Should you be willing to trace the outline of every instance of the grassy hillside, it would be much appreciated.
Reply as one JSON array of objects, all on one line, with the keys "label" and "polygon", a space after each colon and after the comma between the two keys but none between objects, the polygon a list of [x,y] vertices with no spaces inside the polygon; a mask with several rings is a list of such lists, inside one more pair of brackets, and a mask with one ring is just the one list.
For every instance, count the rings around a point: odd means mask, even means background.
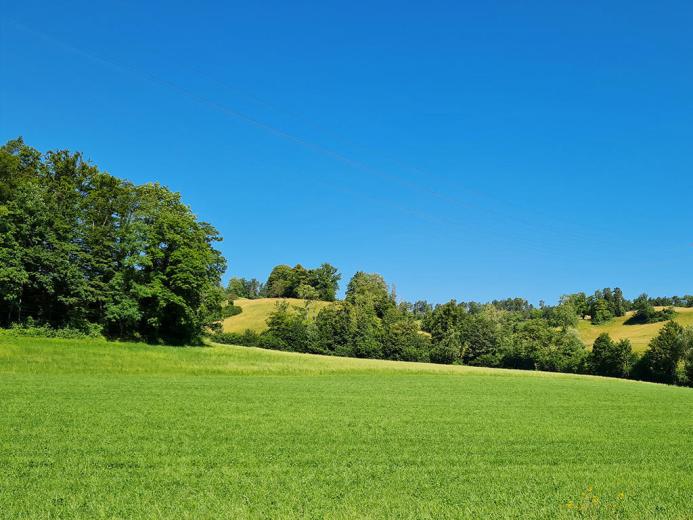
[{"label": "grassy hillside", "polygon": [[[301,306],[305,305],[306,300],[287,298],[263,298],[254,300],[246,299],[238,299],[233,303],[243,309],[242,313],[228,318],[224,321],[223,328],[223,332],[236,332],[241,333],[248,329],[260,332],[266,329],[266,320],[269,315],[275,308],[278,301],[287,301],[292,305]],[[310,306],[311,314],[315,315],[322,308],[330,304],[329,302],[315,301],[310,301]]]},{"label": "grassy hillside", "polygon": [[324,357],[233,347],[188,348],[154,347],[134,344],[0,337],[0,518],[24,518],[571,518],[580,506],[585,517],[626,518],[690,518],[690,498],[693,494],[693,391],[689,389],[591,377]]},{"label": "grassy hillside", "polygon": [[[602,333],[607,332],[615,339],[621,339],[626,338],[630,340],[635,351],[641,352],[645,350],[650,341],[658,332],[664,324],[664,322],[640,325],[625,325],[624,322],[632,315],[632,311],[624,317],[616,318],[606,323],[598,325],[593,325],[587,320],[581,320],[578,326],[578,330],[583,341],[590,347],[591,347],[595,339]],[[685,326],[693,325],[693,308],[676,308],[677,315],[674,320]]]}]

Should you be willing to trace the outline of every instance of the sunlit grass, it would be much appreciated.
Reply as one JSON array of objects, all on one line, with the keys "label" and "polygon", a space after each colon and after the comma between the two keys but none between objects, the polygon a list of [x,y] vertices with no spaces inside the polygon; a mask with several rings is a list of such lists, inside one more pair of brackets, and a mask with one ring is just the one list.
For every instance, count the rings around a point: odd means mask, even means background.
[{"label": "sunlit grass", "polygon": [[[266,321],[268,317],[274,310],[277,302],[285,301],[292,305],[302,307],[306,304],[306,300],[290,298],[263,298],[259,299],[238,299],[233,302],[244,310],[240,314],[230,317],[224,320],[223,327],[223,332],[234,332],[241,333],[249,329],[257,332],[261,332],[267,328]],[[317,301],[311,301],[309,304],[309,314],[314,317],[321,308],[331,304],[329,302]]]},{"label": "sunlit grass", "polygon": [[50,340],[0,336],[0,518],[548,518],[588,515],[600,518],[690,518],[690,498],[693,494],[693,390],[606,378],[314,356],[236,347],[175,348],[81,340]]},{"label": "sunlit grass", "polygon": [[[613,319],[606,323],[598,325],[593,325],[587,320],[579,320],[578,329],[581,338],[590,348],[597,337],[604,332],[609,333],[611,337],[617,340],[622,339],[630,339],[634,351],[641,352],[645,350],[652,338],[656,336],[659,331],[664,324],[664,322],[650,324],[636,325],[626,325],[625,321],[634,313],[630,312],[626,316]],[[693,325],[693,308],[684,308],[676,307],[677,316],[673,319],[685,326]]]}]

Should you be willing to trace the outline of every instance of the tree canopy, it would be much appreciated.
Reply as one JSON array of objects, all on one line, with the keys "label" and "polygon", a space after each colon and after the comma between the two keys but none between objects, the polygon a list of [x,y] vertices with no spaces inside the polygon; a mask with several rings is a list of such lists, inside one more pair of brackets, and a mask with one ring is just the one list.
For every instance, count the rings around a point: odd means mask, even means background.
[{"label": "tree canopy", "polygon": [[175,343],[190,343],[198,340],[205,329],[218,319],[222,294],[219,288],[220,277],[225,268],[225,260],[213,244],[222,239],[211,225],[198,220],[177,194],[158,184],[135,185],[107,174],[85,160],[81,154],[63,150],[42,154],[18,139],[0,147],[0,324],[32,322],[58,327],[99,328],[107,335]]},{"label": "tree canopy", "polygon": [[298,264],[292,268],[288,265],[277,265],[271,272],[263,289],[263,294],[268,297],[281,298],[281,297],[292,298],[318,299],[325,301],[335,301],[341,276],[336,268],[328,263],[323,263],[320,267],[313,269],[307,269]]}]

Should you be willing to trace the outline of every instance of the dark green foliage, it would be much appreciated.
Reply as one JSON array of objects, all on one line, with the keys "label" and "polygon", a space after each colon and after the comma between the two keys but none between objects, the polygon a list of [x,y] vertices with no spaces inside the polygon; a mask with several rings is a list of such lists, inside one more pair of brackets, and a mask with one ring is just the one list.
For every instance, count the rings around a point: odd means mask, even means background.
[{"label": "dark green foliage", "polygon": [[595,325],[603,323],[609,320],[614,316],[607,300],[602,297],[594,296],[590,302],[590,306],[589,313],[591,317],[591,323]]},{"label": "dark green foliage", "polygon": [[287,265],[276,266],[271,272],[263,289],[263,294],[268,297],[277,298],[295,298],[313,299],[327,301],[335,301],[341,276],[335,267],[327,263],[323,263],[320,267],[313,269],[306,269],[299,264],[292,268]]},{"label": "dark green foliage", "polygon": [[693,295],[685,295],[683,296],[659,297],[653,297],[649,298],[650,303],[655,306],[670,307],[668,306],[681,307],[693,307]]},{"label": "dark green foliage", "polygon": [[602,333],[595,341],[589,357],[589,365],[591,374],[613,377],[628,377],[636,360],[629,340],[625,339],[615,342],[611,338],[608,333]]},{"label": "dark green foliage", "polygon": [[137,186],[104,173],[85,161],[80,154],[66,151],[50,152],[43,155],[16,139],[0,148],[0,177],[4,182],[0,202],[0,325],[24,323],[30,318],[43,327],[89,329],[96,323],[109,336],[140,338],[151,342],[189,343],[198,341],[203,331],[220,319],[223,295],[217,286],[226,262],[212,244],[220,239],[216,230],[208,224],[199,222],[177,194],[155,184]]},{"label": "dark green foliage", "polygon": [[687,353],[685,354],[684,359],[683,376],[686,378],[683,381],[683,377],[681,382],[689,386],[693,386],[693,328],[688,328],[687,332],[688,340],[687,338],[688,346]]},{"label": "dark green foliage", "polygon": [[347,356],[350,354],[351,342],[355,329],[355,321],[351,304],[344,302],[339,302],[321,309],[315,319],[316,339],[316,343],[320,348],[323,353],[336,355]]},{"label": "dark green foliage", "polygon": [[242,313],[242,307],[234,305],[233,302],[230,302],[222,308],[222,317],[225,318],[231,317]]},{"label": "dark green foliage", "polygon": [[623,317],[630,307],[629,303],[624,297],[622,290],[617,287],[613,289],[607,287],[602,290],[597,290],[590,298],[585,298],[584,292],[572,295],[563,298],[574,303],[578,315],[584,318],[589,314],[593,324],[600,324],[609,320],[614,317]]},{"label": "dark green foliage", "polygon": [[341,275],[336,268],[328,263],[324,263],[319,267],[309,271],[308,281],[308,285],[314,288],[317,292],[317,299],[325,301],[335,301]]},{"label": "dark green foliage", "polygon": [[371,309],[378,318],[383,318],[388,311],[395,306],[395,301],[389,292],[388,287],[381,275],[361,272],[357,272],[349,282],[346,293],[346,301],[356,306]]},{"label": "dark green foliage", "polygon": [[555,332],[543,319],[532,319],[519,323],[516,327],[511,337],[504,341],[503,349],[501,353],[501,366],[508,368],[513,368],[529,370],[536,370],[538,367],[538,359],[541,352],[551,347]]},{"label": "dark green foliage", "polygon": [[315,349],[313,345],[313,330],[312,325],[308,317],[308,306],[301,307],[291,306],[285,301],[281,301],[276,304],[274,312],[270,314],[267,320],[268,329],[263,335],[272,347],[282,350],[288,350],[298,352],[313,352]]},{"label": "dark green foliage", "polygon": [[628,303],[624,297],[621,289],[617,287],[614,290],[611,305],[614,316],[619,317],[623,317],[628,309]]},{"label": "dark green foliage", "polygon": [[560,304],[569,304],[573,307],[575,311],[577,316],[583,319],[590,314],[590,302],[585,293],[583,292],[567,295],[562,296]]},{"label": "dark green foliage", "polygon": [[628,325],[654,323],[671,320],[676,314],[673,308],[666,308],[658,311],[654,307],[649,298],[646,294],[643,294],[634,300],[633,305],[633,309],[637,312],[624,323]]},{"label": "dark green foliage", "polygon": [[263,284],[256,279],[248,279],[236,277],[232,277],[229,282],[226,289],[226,293],[229,299],[234,300],[240,298],[255,299],[260,297],[264,288]]},{"label": "dark green foliage", "polygon": [[425,316],[422,322],[422,330],[430,333],[434,344],[440,342],[448,335],[449,331],[457,330],[467,314],[466,308],[462,305],[458,305],[454,299],[449,302],[438,306],[430,313]]},{"label": "dark green foliage", "polygon": [[567,300],[554,307],[546,307],[542,309],[543,318],[547,320],[551,326],[558,327],[565,329],[577,326],[578,320],[578,312],[573,302],[569,300]]},{"label": "dark green foliage", "polygon": [[257,332],[248,329],[243,333],[225,332],[221,332],[210,335],[210,340],[216,343],[247,346],[260,346],[260,336]]},{"label": "dark green foliage", "polygon": [[311,286],[307,284],[301,284],[296,291],[296,296],[301,299],[310,300],[318,300],[320,296],[318,290]]},{"label": "dark green foliage", "polygon": [[440,341],[434,344],[431,349],[430,356],[431,363],[450,364],[455,363],[461,360],[462,345],[459,333],[454,329],[447,332]]},{"label": "dark green foliage", "polygon": [[648,349],[640,360],[637,367],[637,375],[644,379],[656,382],[673,384],[687,382],[680,379],[679,365],[684,363],[693,348],[693,331],[686,329],[676,322],[670,321],[665,324],[656,337],[652,339]]},{"label": "dark green foliage", "polygon": [[[433,342],[430,360],[437,362],[453,362],[458,360],[470,365],[568,372],[587,372],[587,351],[575,332],[562,324],[559,329],[546,318],[548,310],[554,318],[556,308],[544,307],[529,314],[537,316],[528,320],[524,310],[514,311],[504,311],[493,305],[474,307],[474,312],[466,312],[468,306],[458,305],[453,301],[437,307],[425,320],[426,329],[431,332]],[[558,307],[574,320],[576,315],[571,303],[565,302]]]},{"label": "dark green foliage", "polygon": [[271,347],[306,352],[313,352],[333,355],[413,361],[429,361],[430,341],[428,337],[420,333],[417,322],[407,310],[397,307],[388,292],[387,286],[380,276],[357,273],[352,282],[345,301],[321,308],[314,321],[309,320],[306,309],[291,308],[287,303],[280,303],[268,320],[268,329],[261,337],[271,343]]},{"label": "dark green foliage", "polygon": [[354,331],[351,341],[351,355],[363,358],[383,358],[383,331],[382,322],[375,313],[374,309],[366,305],[361,305],[357,304],[352,306],[355,324]]},{"label": "dark green foliage", "polygon": [[384,332],[382,338],[382,353],[384,358],[394,360],[426,362],[430,360],[430,339],[426,336],[420,333],[418,325],[412,317],[404,313],[397,311],[388,315],[384,321]]},{"label": "dark green foliage", "polygon": [[401,302],[399,305],[400,309],[412,315],[416,319],[423,319],[427,315],[433,311],[433,305],[424,300],[419,300],[413,303],[407,302]]},{"label": "dark green foliage", "polygon": [[588,353],[583,343],[574,331],[569,331],[561,330],[553,334],[551,343],[550,343],[538,352],[536,368],[540,370],[555,372],[582,373],[587,372],[587,363]]},{"label": "dark green foliage", "polygon": [[282,297],[293,297],[295,288],[299,285],[295,280],[294,271],[289,265],[278,265],[272,270],[264,287],[264,295],[271,298]]},{"label": "dark green foliage", "polygon": [[503,332],[498,313],[494,313],[490,310],[480,313],[466,315],[458,328],[462,345],[462,360],[464,364],[487,366],[497,366],[496,359],[500,351],[502,340]]},{"label": "dark green foliage", "polygon": [[505,340],[500,366],[511,368],[534,369],[558,372],[586,372],[586,365],[587,351],[573,330],[557,330],[541,319],[533,319],[518,324],[512,334]]},{"label": "dark green foliage", "polygon": [[[556,307],[543,305],[538,309],[530,308],[519,300],[507,300],[486,305],[473,302],[459,304],[452,301],[429,310],[425,304],[418,307],[424,312],[421,329],[430,333],[430,337],[420,332],[412,305],[404,303],[397,305],[382,276],[359,272],[350,280],[346,300],[321,309],[314,321],[310,321],[306,308],[293,308],[286,303],[280,303],[268,321],[268,330],[261,335],[252,337],[217,335],[218,341],[278,349],[346,356],[441,363],[463,363],[469,365],[576,373],[590,373],[615,377],[635,377],[657,381],[685,384],[693,371],[693,355],[688,347],[679,348],[674,368],[661,368],[666,362],[663,345],[668,345],[670,340],[655,342],[651,352],[633,368],[636,358],[627,339],[615,343],[605,334],[598,338],[591,353],[587,351],[573,327],[580,313],[584,311],[581,294],[564,297]],[[609,301],[620,301],[617,290],[598,291],[588,300],[593,307],[603,308],[610,315]],[[683,339],[685,346],[693,343],[691,339]],[[276,274],[289,271],[279,269]]]},{"label": "dark green foliage", "polygon": [[490,304],[497,308],[505,311],[519,313],[523,315],[528,315],[535,308],[528,301],[522,298],[509,298],[502,300],[493,300]]}]

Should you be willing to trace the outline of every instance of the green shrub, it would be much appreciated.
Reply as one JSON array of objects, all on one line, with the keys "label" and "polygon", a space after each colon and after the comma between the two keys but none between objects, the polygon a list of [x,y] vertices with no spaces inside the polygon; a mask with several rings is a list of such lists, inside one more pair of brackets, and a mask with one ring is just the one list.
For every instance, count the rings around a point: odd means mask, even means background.
[{"label": "green shrub", "polygon": [[222,308],[222,317],[225,319],[242,313],[242,307],[234,305],[232,302]]},{"label": "green shrub", "polygon": [[655,323],[672,320],[676,314],[675,310],[672,308],[667,308],[657,311],[651,305],[645,308],[637,310],[636,313],[623,323],[627,325],[631,325]]},{"label": "green shrub", "polygon": [[29,336],[68,339],[93,338],[98,338],[102,337],[102,329],[100,325],[91,323],[86,323],[80,328],[52,328],[46,325],[20,324],[14,324],[8,329],[2,329],[4,334],[20,336]]},{"label": "green shrub", "polygon": [[216,343],[245,346],[259,346],[260,342],[260,335],[253,330],[247,329],[244,333],[228,332],[217,333],[210,336],[211,341]]}]

